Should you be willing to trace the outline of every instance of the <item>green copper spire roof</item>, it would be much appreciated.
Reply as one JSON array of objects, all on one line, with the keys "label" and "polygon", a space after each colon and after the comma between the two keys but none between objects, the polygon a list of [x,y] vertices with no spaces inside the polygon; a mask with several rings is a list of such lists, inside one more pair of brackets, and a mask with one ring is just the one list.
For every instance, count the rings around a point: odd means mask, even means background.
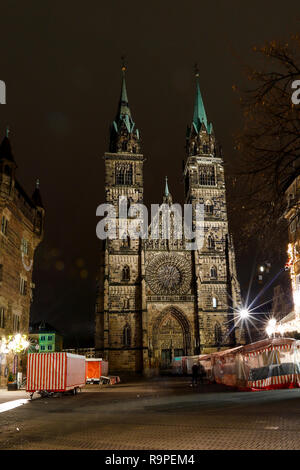
[{"label": "green copper spire roof", "polygon": [[172,196],[169,190],[168,183],[168,178],[166,175],[165,180],[165,189],[163,199],[163,203],[165,203],[171,205],[172,205]]},{"label": "green copper spire roof", "polygon": [[167,198],[169,195],[168,181],[168,177],[166,175],[165,180],[165,194],[164,194]]},{"label": "green copper spire roof", "polygon": [[196,132],[198,133],[200,129],[202,122],[205,126],[208,131],[208,122],[200,89],[199,80],[199,75],[197,72],[196,77],[196,98],[194,108],[193,122],[192,123],[195,128]]},{"label": "green copper spire roof", "polygon": [[133,132],[135,125],[132,118],[129,106],[126,85],[125,74],[126,68],[124,64],[122,67],[122,81],[121,92],[118,109],[117,115],[113,123],[114,129],[115,127],[116,132],[119,132],[122,122],[124,122],[129,133]]},{"label": "green copper spire roof", "polygon": [[126,69],[124,65],[122,68],[122,83],[120,100],[119,105],[118,113],[119,117],[126,115],[131,116],[130,110],[129,108],[127,92],[126,86],[125,73]]},{"label": "green copper spire roof", "polygon": [[110,152],[114,152],[139,153],[140,149],[140,134],[132,118],[131,112],[129,107],[125,76],[126,68],[123,61],[122,70],[122,77],[121,90],[117,113],[110,130]]}]

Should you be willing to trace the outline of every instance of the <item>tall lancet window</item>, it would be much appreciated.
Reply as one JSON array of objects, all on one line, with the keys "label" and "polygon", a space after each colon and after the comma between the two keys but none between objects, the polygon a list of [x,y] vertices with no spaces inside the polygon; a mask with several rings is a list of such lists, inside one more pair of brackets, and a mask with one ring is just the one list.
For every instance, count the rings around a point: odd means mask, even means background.
[{"label": "tall lancet window", "polygon": [[216,345],[220,345],[222,342],[222,330],[220,324],[217,322],[215,325],[215,343]]},{"label": "tall lancet window", "polygon": [[208,237],[207,244],[209,249],[215,249],[215,243],[214,239],[210,234]]},{"label": "tall lancet window", "polygon": [[130,269],[128,265],[126,265],[123,267],[122,274],[122,281],[129,281],[130,279]]},{"label": "tall lancet window", "polygon": [[213,165],[199,165],[199,184],[203,186],[214,186],[216,185],[215,166]]},{"label": "tall lancet window", "polygon": [[132,185],[133,181],[133,173],[132,164],[118,164],[116,165],[115,176],[115,183],[118,185]]},{"label": "tall lancet window", "polygon": [[131,164],[128,164],[125,169],[125,185],[132,185],[133,181],[133,177],[132,166]]},{"label": "tall lancet window", "polygon": [[131,329],[129,325],[126,325],[123,330],[123,345],[126,346],[130,346],[131,344]]},{"label": "tall lancet window", "polygon": [[210,277],[213,279],[217,279],[217,269],[214,265],[213,267],[211,267],[210,273]]}]

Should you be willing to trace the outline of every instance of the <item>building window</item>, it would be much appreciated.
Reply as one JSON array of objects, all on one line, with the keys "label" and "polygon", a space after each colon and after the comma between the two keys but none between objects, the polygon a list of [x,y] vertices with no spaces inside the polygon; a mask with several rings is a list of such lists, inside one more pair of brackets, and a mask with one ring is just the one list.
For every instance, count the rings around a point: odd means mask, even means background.
[{"label": "building window", "polygon": [[125,265],[123,268],[122,273],[122,280],[125,281],[129,281],[130,279],[130,270],[129,266]]},{"label": "building window", "polygon": [[45,341],[46,337],[45,336],[41,336],[41,341]]},{"label": "building window", "polygon": [[209,148],[207,144],[203,144],[203,152],[204,154],[208,154],[209,152]]},{"label": "building window", "polygon": [[13,314],[13,331],[15,332],[19,332],[20,330],[20,319],[18,315],[17,314]]},{"label": "building window", "polygon": [[217,279],[217,268],[214,266],[213,266],[210,271],[210,277],[213,279]]},{"label": "building window", "polygon": [[215,343],[216,345],[220,345],[222,342],[222,332],[220,324],[217,322],[215,325]]},{"label": "building window", "polygon": [[45,345],[41,345],[40,347],[41,351],[45,351]]},{"label": "building window", "polygon": [[213,165],[199,165],[199,184],[205,186],[215,186],[216,184],[215,170],[215,166]]},{"label": "building window", "polygon": [[48,350],[52,350],[52,345],[48,345]]},{"label": "building window", "polygon": [[128,235],[125,239],[122,239],[122,243],[121,247],[124,248],[130,248],[130,239]]},{"label": "building window", "polygon": [[26,239],[22,238],[21,243],[21,249],[22,253],[26,254],[27,256],[28,254],[28,241]]},{"label": "building window", "polygon": [[213,204],[209,201],[207,201],[205,205],[205,213],[208,215],[212,215],[213,213],[214,208]]},{"label": "building window", "polygon": [[126,325],[123,330],[123,345],[126,346],[130,346],[131,344],[131,330],[129,325]]},{"label": "building window", "polygon": [[117,164],[116,167],[115,180],[117,185],[132,185],[133,183],[133,173],[132,164]]},{"label": "building window", "polygon": [[212,299],[212,304],[213,308],[217,308],[217,299],[218,298],[214,297]]},{"label": "building window", "polygon": [[1,232],[5,235],[7,235],[8,227],[8,221],[5,216],[2,216],[1,223]]},{"label": "building window", "polygon": [[48,341],[52,341],[52,336],[48,336]]},{"label": "building window", "polygon": [[208,237],[208,242],[207,242],[209,250],[210,249],[214,249],[215,247],[215,243],[214,239],[210,234]]},{"label": "building window", "polygon": [[26,295],[27,293],[27,281],[25,279],[21,277],[20,280],[20,287],[19,285],[21,295]]},{"label": "building window", "polygon": [[5,328],[5,311],[4,307],[1,307],[0,310],[0,328]]}]

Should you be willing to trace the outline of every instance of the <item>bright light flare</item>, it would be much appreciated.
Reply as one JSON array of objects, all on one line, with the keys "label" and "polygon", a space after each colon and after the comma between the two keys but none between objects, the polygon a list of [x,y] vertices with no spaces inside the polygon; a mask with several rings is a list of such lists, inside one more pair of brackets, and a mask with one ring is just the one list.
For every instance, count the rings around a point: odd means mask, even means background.
[{"label": "bright light flare", "polygon": [[249,317],[250,313],[248,309],[246,308],[241,309],[239,312],[239,316],[240,314],[241,319],[245,319]]},{"label": "bright light flare", "polygon": [[282,336],[284,333],[285,329],[283,325],[281,324],[280,323],[277,327],[277,329],[278,333]]},{"label": "bright light flare", "polygon": [[276,325],[276,320],[275,318],[271,318],[268,323],[268,326],[274,329],[275,329]]},{"label": "bright light flare", "polygon": [[299,290],[295,290],[293,293],[293,298],[295,306],[298,307],[300,306],[300,292]]},{"label": "bright light flare", "polygon": [[273,335],[274,335],[277,330],[277,323],[275,318],[271,318],[268,322],[266,329],[266,332],[269,337]]}]

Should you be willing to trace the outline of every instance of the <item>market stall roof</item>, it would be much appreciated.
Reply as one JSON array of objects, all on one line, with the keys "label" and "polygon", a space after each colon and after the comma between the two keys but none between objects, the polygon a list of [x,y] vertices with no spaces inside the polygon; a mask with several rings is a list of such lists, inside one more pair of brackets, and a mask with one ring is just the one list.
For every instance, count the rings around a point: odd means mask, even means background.
[{"label": "market stall roof", "polygon": [[237,347],[220,351],[212,353],[211,355],[216,356],[222,356],[230,354],[234,354],[238,352],[242,352],[244,346],[239,346]]},{"label": "market stall roof", "polygon": [[246,353],[263,349],[267,349],[268,347],[277,346],[288,345],[293,344],[296,340],[292,338],[289,338],[281,337],[279,338],[269,338],[262,340],[243,346],[244,351],[242,351]]}]

